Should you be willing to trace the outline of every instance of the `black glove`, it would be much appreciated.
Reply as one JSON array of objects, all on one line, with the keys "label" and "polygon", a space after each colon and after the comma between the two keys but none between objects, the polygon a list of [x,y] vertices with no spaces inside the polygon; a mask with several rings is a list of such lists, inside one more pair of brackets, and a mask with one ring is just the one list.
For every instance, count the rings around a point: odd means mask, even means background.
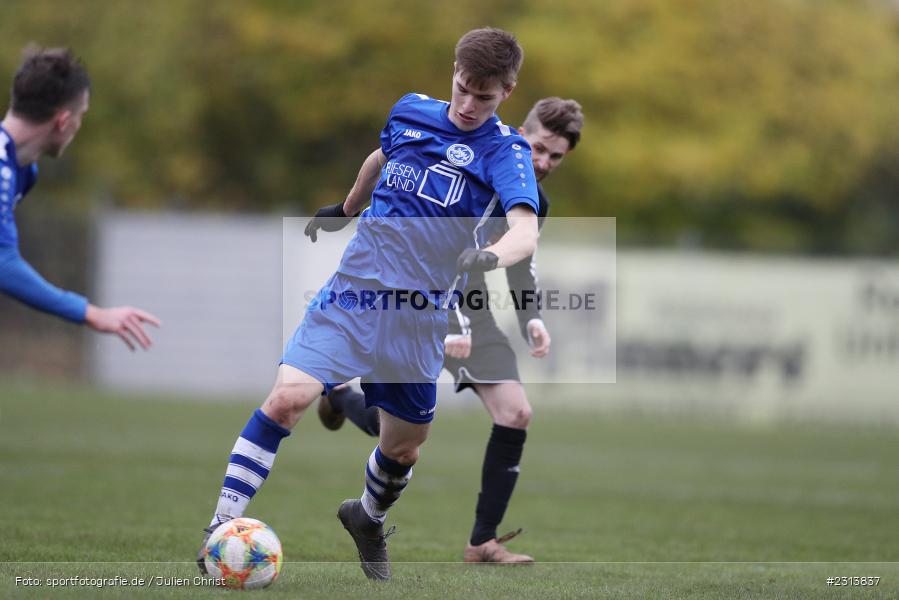
[{"label": "black glove", "polygon": [[468,248],[459,255],[457,262],[457,270],[460,272],[483,272],[492,270],[496,268],[499,260],[498,256],[489,251],[472,248]]},{"label": "black glove", "polygon": [[328,232],[332,232],[337,231],[343,228],[354,218],[345,214],[343,208],[343,202],[331,205],[326,206],[318,210],[311,221],[307,225],[304,231],[305,235],[310,237],[312,242],[317,242],[317,230],[321,229]]}]

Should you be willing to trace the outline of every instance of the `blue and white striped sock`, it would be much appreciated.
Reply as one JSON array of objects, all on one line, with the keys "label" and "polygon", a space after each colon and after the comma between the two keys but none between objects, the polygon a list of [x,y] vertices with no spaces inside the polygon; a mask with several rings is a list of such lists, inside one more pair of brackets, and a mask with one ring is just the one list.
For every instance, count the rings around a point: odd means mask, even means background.
[{"label": "blue and white striped sock", "polygon": [[238,438],[232,451],[217,506],[210,525],[215,525],[233,518],[242,516],[250,500],[262,485],[267,477],[272,467],[278,447],[282,439],[290,435],[290,431],[279,425],[260,410],[256,409]]},{"label": "blue and white striped sock", "polygon": [[361,500],[366,513],[374,520],[381,523],[385,520],[388,509],[396,502],[412,475],[412,466],[405,466],[383,455],[378,445],[369,458],[366,466],[365,487]]}]

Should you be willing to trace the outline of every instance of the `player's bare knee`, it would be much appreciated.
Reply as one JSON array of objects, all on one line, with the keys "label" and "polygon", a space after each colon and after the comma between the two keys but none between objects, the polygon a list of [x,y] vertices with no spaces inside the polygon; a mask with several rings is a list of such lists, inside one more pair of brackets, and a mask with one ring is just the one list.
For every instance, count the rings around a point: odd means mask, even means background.
[{"label": "player's bare knee", "polygon": [[264,405],[265,411],[273,420],[280,424],[295,422],[305,409],[311,404],[315,397],[297,386],[279,385],[273,389]]},{"label": "player's bare knee", "polygon": [[397,462],[405,466],[411,466],[415,464],[419,458],[420,452],[418,447],[416,447],[403,451],[396,459]]},{"label": "player's bare knee", "polygon": [[524,429],[528,427],[532,416],[532,409],[528,403],[526,403],[522,406],[518,407],[513,419],[514,424],[511,426],[520,429]]},{"label": "player's bare knee", "polygon": [[526,429],[530,422],[532,415],[532,408],[526,399],[522,398],[520,401],[508,402],[500,407],[499,410],[494,410],[494,422],[501,426],[519,429]]},{"label": "player's bare knee", "polygon": [[526,404],[524,405],[510,408],[509,410],[504,412],[500,418],[496,420],[497,424],[507,427],[519,429],[526,429],[530,422],[532,415],[532,410],[530,406]]},{"label": "player's bare knee", "polygon": [[381,451],[389,458],[405,466],[411,466],[416,463],[420,455],[419,446],[408,444],[401,444],[385,449],[382,445]]}]

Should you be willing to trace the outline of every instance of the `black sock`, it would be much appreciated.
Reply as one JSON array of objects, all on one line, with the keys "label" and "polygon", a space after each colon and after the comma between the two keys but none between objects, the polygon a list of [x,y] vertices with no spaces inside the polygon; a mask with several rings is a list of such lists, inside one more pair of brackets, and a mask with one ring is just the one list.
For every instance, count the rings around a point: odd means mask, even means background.
[{"label": "black sock", "polygon": [[479,545],[497,537],[496,529],[502,520],[517,481],[519,472],[518,468],[527,434],[526,430],[506,427],[494,424],[486,450],[482,472],[482,483],[476,510],[476,518],[470,540],[471,545]]},{"label": "black sock", "polygon": [[329,400],[333,408],[344,413],[348,419],[369,436],[378,437],[380,430],[380,422],[377,407],[365,407],[364,395],[351,388],[347,387],[333,390],[329,395]]}]

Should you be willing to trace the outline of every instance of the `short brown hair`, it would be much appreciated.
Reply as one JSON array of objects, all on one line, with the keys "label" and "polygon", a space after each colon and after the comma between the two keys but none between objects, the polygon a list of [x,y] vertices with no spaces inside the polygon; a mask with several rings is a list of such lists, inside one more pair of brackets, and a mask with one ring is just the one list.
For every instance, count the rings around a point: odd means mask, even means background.
[{"label": "short brown hair", "polygon": [[529,132],[533,132],[539,124],[554,134],[564,137],[569,142],[569,150],[573,150],[579,141],[584,120],[581,105],[573,99],[564,100],[558,97],[550,97],[539,100],[528,114],[523,124],[524,129]]},{"label": "short brown hair", "polygon": [[56,112],[77,98],[81,93],[90,88],[90,80],[85,68],[68,48],[55,48],[45,49],[35,45],[29,45],[23,52],[23,61],[14,78],[11,93],[11,110],[15,115],[35,123],[43,123],[51,119]]},{"label": "short brown hair", "polygon": [[456,69],[463,71],[467,79],[466,83],[482,87],[498,82],[505,88],[510,88],[515,84],[523,61],[523,50],[511,33],[495,28],[483,28],[470,31],[463,36],[456,45],[455,52]]}]

